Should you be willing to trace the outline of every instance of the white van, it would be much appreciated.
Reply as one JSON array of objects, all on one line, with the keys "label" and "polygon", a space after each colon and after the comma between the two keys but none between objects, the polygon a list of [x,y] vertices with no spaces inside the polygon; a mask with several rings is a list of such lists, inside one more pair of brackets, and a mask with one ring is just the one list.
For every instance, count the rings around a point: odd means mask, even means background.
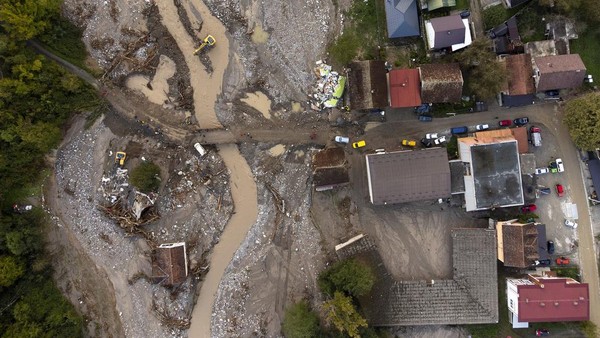
[{"label": "white van", "polygon": [[542,144],[541,129],[537,127],[532,126],[530,129],[531,136],[531,140],[532,144],[536,147],[540,147]]}]

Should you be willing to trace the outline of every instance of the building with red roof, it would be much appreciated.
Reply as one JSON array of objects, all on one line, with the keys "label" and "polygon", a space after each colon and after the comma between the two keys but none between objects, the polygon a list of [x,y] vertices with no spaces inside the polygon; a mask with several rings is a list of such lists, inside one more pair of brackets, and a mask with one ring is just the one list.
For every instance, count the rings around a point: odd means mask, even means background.
[{"label": "building with red roof", "polygon": [[394,108],[411,107],[415,107],[421,105],[420,80],[419,69],[394,69],[389,72],[389,84],[390,106]]},{"label": "building with red roof", "polygon": [[553,322],[576,321],[587,321],[590,317],[589,287],[587,283],[581,283],[571,278],[529,275],[525,279],[507,279],[507,297],[510,321],[515,329],[527,327],[529,322]]}]

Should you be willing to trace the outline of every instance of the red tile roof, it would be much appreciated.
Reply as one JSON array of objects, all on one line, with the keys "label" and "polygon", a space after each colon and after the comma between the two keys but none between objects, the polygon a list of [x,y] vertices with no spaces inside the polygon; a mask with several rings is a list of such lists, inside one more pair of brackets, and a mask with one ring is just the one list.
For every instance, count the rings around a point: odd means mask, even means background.
[{"label": "red tile roof", "polygon": [[589,290],[587,283],[566,283],[571,279],[561,278],[554,279],[542,278],[537,278],[543,286],[535,285],[517,285],[519,295],[518,308],[518,318],[520,322],[547,322],[570,321],[587,321],[590,317]]},{"label": "red tile roof", "polygon": [[420,82],[419,71],[416,69],[394,69],[389,72],[389,79],[390,105],[395,108],[419,106],[421,104],[420,89]]}]

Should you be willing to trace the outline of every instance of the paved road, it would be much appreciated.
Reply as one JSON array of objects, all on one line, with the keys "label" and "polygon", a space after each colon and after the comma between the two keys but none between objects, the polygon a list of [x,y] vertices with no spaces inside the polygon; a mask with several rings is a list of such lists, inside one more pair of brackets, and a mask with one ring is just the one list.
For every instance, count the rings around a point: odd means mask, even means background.
[{"label": "paved road", "polygon": [[[557,153],[561,154],[565,167],[563,183],[568,185],[572,193],[573,203],[577,204],[579,219],[578,235],[579,241],[579,258],[583,281],[590,284],[591,321],[600,327],[600,286],[592,226],[585,187],[581,169],[582,162],[565,126],[562,122],[563,114],[555,103],[547,103],[518,108],[509,109],[498,107],[490,107],[490,111],[478,113],[459,115],[447,118],[436,118],[430,123],[419,123],[413,115],[407,114],[405,119],[386,122],[368,130],[362,137],[366,140],[368,148],[361,151],[353,150],[350,161],[353,180],[358,179],[354,184],[366,185],[364,158],[363,153],[376,148],[384,148],[388,151],[401,148],[400,144],[401,138],[411,138],[418,141],[428,132],[436,132],[448,135],[450,127],[463,126],[469,126],[472,131],[475,125],[482,123],[488,123],[493,127],[497,126],[498,121],[502,119],[512,119],[523,116],[528,116],[533,123],[540,123],[546,126],[556,137],[558,146]],[[563,223],[562,217],[553,221]],[[368,193],[365,188],[364,197],[367,197]]]}]

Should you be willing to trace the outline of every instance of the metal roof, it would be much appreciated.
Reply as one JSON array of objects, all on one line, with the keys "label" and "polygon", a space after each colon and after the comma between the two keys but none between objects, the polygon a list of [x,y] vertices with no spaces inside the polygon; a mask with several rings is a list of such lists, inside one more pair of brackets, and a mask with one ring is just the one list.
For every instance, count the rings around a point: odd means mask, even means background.
[{"label": "metal roof", "polygon": [[434,148],[414,151],[402,151],[387,153],[366,155],[366,162],[370,197],[372,203],[376,205],[401,203],[450,197],[451,179],[446,148]]},{"label": "metal roof", "polygon": [[385,0],[385,5],[387,25],[388,37],[393,38],[416,36],[420,36],[420,28],[417,10],[417,0]]},{"label": "metal roof", "polygon": [[415,107],[421,105],[420,80],[418,69],[394,69],[389,72],[389,86],[390,106],[395,108],[408,107]]}]

